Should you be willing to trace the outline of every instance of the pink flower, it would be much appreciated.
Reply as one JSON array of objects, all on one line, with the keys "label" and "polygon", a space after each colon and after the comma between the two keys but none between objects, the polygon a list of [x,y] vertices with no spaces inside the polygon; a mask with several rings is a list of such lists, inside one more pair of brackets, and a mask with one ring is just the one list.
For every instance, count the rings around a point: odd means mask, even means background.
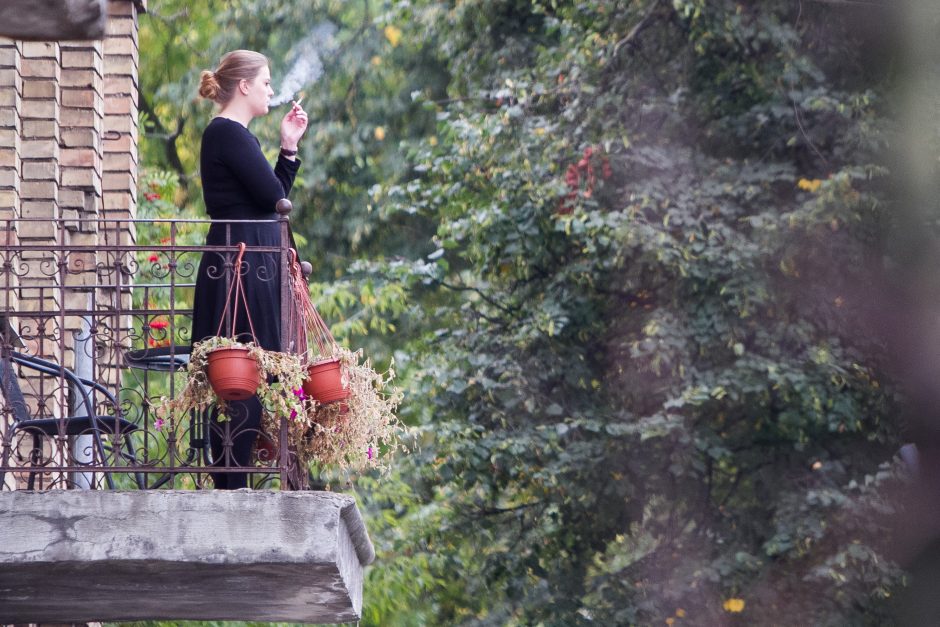
[{"label": "pink flower", "polygon": [[294,395],[300,399],[301,400],[305,400],[307,397],[305,393],[302,388],[298,388],[293,391]]},{"label": "pink flower", "polygon": [[292,409],[290,415],[290,419],[294,419],[296,418],[298,414],[297,411]]},{"label": "pink flower", "polygon": [[155,430],[160,431],[164,427],[165,423],[164,419],[160,418],[157,418],[154,423],[154,426]]},{"label": "pink flower", "polygon": [[374,456],[373,448],[369,445],[367,452],[367,456],[369,460],[372,460]]}]

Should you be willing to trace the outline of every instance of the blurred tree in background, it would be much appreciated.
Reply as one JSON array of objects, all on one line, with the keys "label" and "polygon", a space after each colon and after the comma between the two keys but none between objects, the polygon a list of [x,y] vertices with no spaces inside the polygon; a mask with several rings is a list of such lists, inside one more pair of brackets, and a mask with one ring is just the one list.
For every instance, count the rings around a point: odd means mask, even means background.
[{"label": "blurred tree in background", "polygon": [[[899,61],[891,13],[874,3],[670,0],[604,1],[465,0],[460,2],[207,1],[153,0],[141,30],[142,158],[145,167],[178,174],[178,211],[199,215],[198,136],[211,114],[209,103],[193,101],[199,72],[232,48],[253,48],[270,56],[276,89],[309,33],[324,22],[335,26],[335,43],[323,52],[324,76],[304,89],[312,124],[303,143],[292,221],[315,268],[314,295],[341,337],[384,361],[394,355],[407,392],[403,417],[418,433],[418,447],[387,476],[361,476],[354,482],[380,555],[365,585],[364,624],[883,624],[902,573],[885,555],[899,435],[897,394],[889,376],[879,293],[898,264],[897,215],[887,167],[897,119],[893,94]],[[275,154],[278,109],[251,128]]]}]

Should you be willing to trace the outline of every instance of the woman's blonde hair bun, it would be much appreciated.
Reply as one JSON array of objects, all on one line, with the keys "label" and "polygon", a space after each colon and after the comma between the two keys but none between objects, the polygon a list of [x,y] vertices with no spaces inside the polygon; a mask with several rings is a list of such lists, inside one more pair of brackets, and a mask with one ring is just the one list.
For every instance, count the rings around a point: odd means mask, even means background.
[{"label": "woman's blonde hair bun", "polygon": [[201,72],[200,79],[200,83],[198,91],[199,95],[207,99],[215,101],[218,97],[220,87],[214,73],[211,71],[205,70]]}]

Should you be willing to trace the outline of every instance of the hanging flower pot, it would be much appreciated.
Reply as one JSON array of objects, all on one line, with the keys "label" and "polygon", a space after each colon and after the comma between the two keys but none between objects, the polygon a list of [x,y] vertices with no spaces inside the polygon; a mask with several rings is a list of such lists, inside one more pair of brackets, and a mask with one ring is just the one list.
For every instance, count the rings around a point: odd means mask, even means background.
[{"label": "hanging flower pot", "polygon": [[303,384],[303,391],[309,397],[322,404],[326,404],[344,400],[350,397],[349,382],[345,367],[337,356],[339,348],[332,334],[311,300],[308,287],[300,266],[296,259],[296,252],[291,248],[291,266],[290,285],[295,305],[289,325],[293,332],[296,349],[304,351],[309,364],[307,368],[308,378]]},{"label": "hanging flower pot", "polygon": [[261,376],[256,359],[250,355],[248,348],[233,347],[216,349],[208,354],[207,376],[212,387],[218,397],[227,401],[247,399],[254,395],[261,381]]},{"label": "hanging flower pot", "polygon": [[308,365],[308,378],[303,385],[304,392],[309,396],[322,403],[329,403],[346,399],[349,397],[348,383],[344,382],[342,364],[338,358],[334,358]]},{"label": "hanging flower pot", "polygon": [[[342,468],[384,467],[392,453],[400,447],[399,436],[403,428],[394,414],[402,398],[401,392],[389,384],[394,376],[391,367],[385,375],[377,373],[368,360],[362,361],[362,351],[352,352],[338,344],[311,299],[309,287],[301,267],[292,250],[290,280],[293,306],[288,311],[287,331],[290,338],[289,350],[297,351],[306,362],[304,368],[307,379],[301,385],[305,398],[303,420],[288,420],[290,443],[301,461],[315,460],[321,464],[335,464]],[[274,430],[279,423],[272,417],[268,419],[267,428]]]},{"label": "hanging flower pot", "polygon": [[246,249],[246,244],[240,241],[237,258],[234,265],[236,269],[234,278],[226,296],[226,308],[231,304],[233,312],[230,320],[229,341],[222,339],[222,334],[226,317],[221,316],[216,336],[222,346],[210,348],[207,354],[206,375],[214,392],[222,401],[246,400],[255,394],[261,382],[261,375],[257,358],[250,354],[248,345],[235,341],[236,322],[239,311],[239,300],[243,304],[253,339],[256,343],[254,330],[244,293],[240,269]]}]

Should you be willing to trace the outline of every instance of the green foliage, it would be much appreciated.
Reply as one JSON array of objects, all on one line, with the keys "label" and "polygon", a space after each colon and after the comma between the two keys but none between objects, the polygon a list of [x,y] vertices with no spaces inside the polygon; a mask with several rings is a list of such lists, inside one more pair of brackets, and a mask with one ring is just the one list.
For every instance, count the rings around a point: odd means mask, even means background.
[{"label": "green foliage", "polygon": [[[882,76],[864,68],[857,34],[831,7],[783,8],[777,3],[547,3],[479,0],[444,9],[435,4],[399,6],[406,39],[431,32],[452,77],[445,100],[423,93],[424,104],[438,112],[437,140],[414,147],[414,175],[383,187],[387,212],[437,221],[436,252],[414,266],[412,294],[425,299],[426,336],[411,345],[422,361],[421,396],[430,400],[434,437],[415,469],[429,506],[445,510],[437,528],[424,528],[431,580],[460,581],[431,598],[437,621],[495,624],[654,623],[675,615],[677,607],[697,623],[719,623],[729,613],[725,599],[743,599],[742,619],[755,623],[774,621],[784,606],[795,625],[872,621],[899,574],[880,554],[886,525],[884,493],[896,440],[894,394],[884,380],[881,340],[865,331],[864,286],[881,267],[888,216],[879,151],[886,143]],[[878,476],[878,487],[855,488],[867,476]]]},{"label": "green foliage", "polygon": [[[340,335],[382,360],[392,356],[408,388],[402,416],[416,428],[416,450],[387,477],[360,476],[355,485],[380,556],[365,586],[364,624],[585,624],[720,623],[880,624],[901,573],[883,554],[895,475],[897,398],[885,368],[883,340],[872,330],[871,287],[896,253],[890,235],[896,227],[884,156],[892,138],[892,46],[865,8],[841,3],[470,0],[457,3],[285,1],[165,2],[140,37],[155,51],[189,44],[186,57],[144,55],[172,70],[140,75],[164,129],[184,118],[176,143],[182,171],[153,142],[145,146],[145,163],[182,174],[181,204],[196,210],[198,131],[210,115],[208,105],[191,102],[196,76],[229,48],[252,47],[269,54],[276,83],[290,61],[292,46],[323,19],[336,25],[338,46],[304,101],[313,121],[302,147],[303,177],[293,195],[305,255],[315,260],[315,300]],[[265,143],[275,139],[275,115],[252,128]],[[161,21],[185,10],[198,35]],[[324,482],[343,487],[350,478],[323,473]]]}]

